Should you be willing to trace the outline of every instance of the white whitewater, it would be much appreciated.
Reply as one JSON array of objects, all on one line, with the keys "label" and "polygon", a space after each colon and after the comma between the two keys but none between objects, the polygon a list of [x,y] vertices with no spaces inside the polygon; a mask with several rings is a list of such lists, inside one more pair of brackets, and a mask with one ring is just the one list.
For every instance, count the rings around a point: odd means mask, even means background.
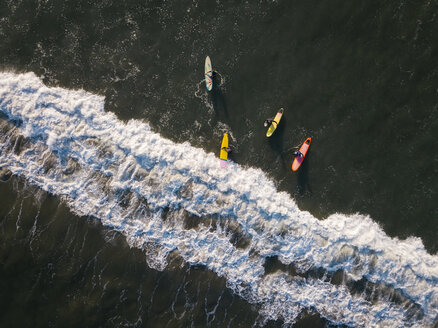
[{"label": "white whitewater", "polygon": [[[259,305],[260,313],[267,319],[280,319],[292,324],[303,309],[315,310],[333,323],[359,327],[376,327],[431,326],[438,321],[438,257],[428,254],[419,238],[398,239],[388,237],[378,225],[367,216],[335,214],[322,221],[299,209],[289,194],[277,191],[274,185],[261,170],[244,168],[231,162],[227,170],[220,170],[217,156],[186,144],[176,144],[151,131],[147,124],[137,120],[122,122],[112,113],[104,112],[104,98],[86,92],[47,87],[32,73],[24,74],[0,73],[0,112],[15,125],[0,136],[0,168],[5,167],[45,190],[64,199],[74,213],[93,216],[125,235],[130,244],[147,250],[149,265],[159,270],[165,269],[168,253],[175,251],[191,265],[204,265],[227,280],[227,286],[249,302]],[[310,268],[321,269],[329,275],[342,269],[350,281],[366,281],[401,294],[404,300],[398,303],[387,296],[370,301],[366,296],[355,293],[345,284],[332,284],[328,280],[304,277]],[[219,224],[215,229],[203,225],[190,229],[185,227],[183,218],[188,215],[205,219],[227,220],[243,233],[248,241],[247,247],[238,247],[230,241],[230,231]],[[264,265],[266,257],[276,256],[285,265],[293,264],[300,274],[292,275],[281,271],[265,274]],[[18,134],[28,139],[27,148],[14,152],[12,142],[16,142]],[[410,315],[413,306],[416,314]]]}]

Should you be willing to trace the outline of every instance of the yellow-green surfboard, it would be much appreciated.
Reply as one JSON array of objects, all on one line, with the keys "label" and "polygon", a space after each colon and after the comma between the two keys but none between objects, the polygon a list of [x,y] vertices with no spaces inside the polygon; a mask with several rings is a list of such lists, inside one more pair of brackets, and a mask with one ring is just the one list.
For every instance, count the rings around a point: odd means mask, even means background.
[{"label": "yellow-green surfboard", "polygon": [[272,135],[276,129],[280,121],[283,114],[283,108],[281,108],[277,113],[266,134],[267,137],[273,136]]}]

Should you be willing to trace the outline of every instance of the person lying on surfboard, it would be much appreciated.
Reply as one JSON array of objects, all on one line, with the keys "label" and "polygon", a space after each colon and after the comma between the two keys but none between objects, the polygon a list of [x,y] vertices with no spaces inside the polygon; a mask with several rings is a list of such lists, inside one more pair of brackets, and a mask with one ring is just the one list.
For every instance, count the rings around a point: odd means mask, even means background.
[{"label": "person lying on surfboard", "polygon": [[221,150],[223,150],[227,152],[228,153],[229,153],[231,152],[231,148],[229,147],[222,147]]},{"label": "person lying on surfboard", "polygon": [[303,155],[300,151],[296,151],[292,154],[295,158],[297,156],[303,157]]},{"label": "person lying on surfboard", "polygon": [[275,122],[274,119],[266,119],[264,123],[264,126],[267,127],[272,123]]}]

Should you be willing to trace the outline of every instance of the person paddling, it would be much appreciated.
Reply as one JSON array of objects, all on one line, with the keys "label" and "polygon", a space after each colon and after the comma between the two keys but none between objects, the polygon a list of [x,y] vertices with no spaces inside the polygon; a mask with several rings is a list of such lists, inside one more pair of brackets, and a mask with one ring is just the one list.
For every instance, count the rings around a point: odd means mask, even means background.
[{"label": "person paddling", "polygon": [[276,121],[273,119],[266,119],[264,123],[264,126],[267,127],[274,122]]},{"label": "person paddling", "polygon": [[206,72],[205,75],[207,77],[211,79],[212,81],[213,77],[213,71],[209,70],[211,71]]},{"label": "person paddling", "polygon": [[231,148],[229,147],[222,147],[221,150],[223,150],[227,152],[228,153],[229,153],[231,152]]},{"label": "person paddling", "polygon": [[298,157],[303,157],[303,154],[299,151],[295,151],[292,155],[295,157],[300,156]]}]

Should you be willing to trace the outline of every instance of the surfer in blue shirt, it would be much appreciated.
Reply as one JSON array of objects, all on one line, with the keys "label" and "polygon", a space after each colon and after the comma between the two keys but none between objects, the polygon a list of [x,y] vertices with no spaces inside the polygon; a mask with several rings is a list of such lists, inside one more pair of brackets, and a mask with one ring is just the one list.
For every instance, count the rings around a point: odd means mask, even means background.
[{"label": "surfer in blue shirt", "polygon": [[296,151],[292,154],[295,158],[296,156],[303,157],[303,155],[300,151]]}]

